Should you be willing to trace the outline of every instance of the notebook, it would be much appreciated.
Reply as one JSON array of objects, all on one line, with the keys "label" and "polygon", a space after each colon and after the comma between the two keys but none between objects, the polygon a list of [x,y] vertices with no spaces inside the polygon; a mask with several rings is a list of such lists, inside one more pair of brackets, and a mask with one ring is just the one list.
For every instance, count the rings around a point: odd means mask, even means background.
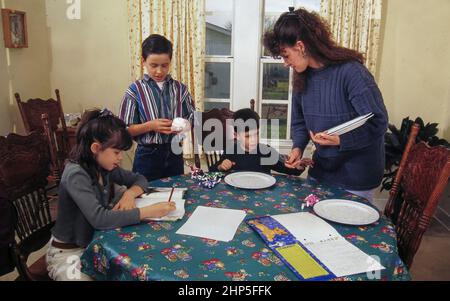
[{"label": "notebook", "polygon": [[[172,188],[156,188],[150,187],[150,193],[142,195],[141,197],[136,199],[136,207],[140,208],[153,205],[159,203],[164,202],[168,202]],[[187,188],[175,188],[170,202],[174,202],[176,206],[176,210],[171,212],[167,215],[161,218],[149,218],[146,220],[161,221],[175,221],[183,218],[185,211],[185,203],[184,194]]]},{"label": "notebook", "polygon": [[257,231],[268,245],[280,258],[284,262],[288,265],[299,278],[306,280],[323,280],[386,269],[377,260],[368,255],[352,244],[339,234],[334,228],[325,221],[315,215],[305,212],[286,214],[259,218],[247,221],[251,227]]}]

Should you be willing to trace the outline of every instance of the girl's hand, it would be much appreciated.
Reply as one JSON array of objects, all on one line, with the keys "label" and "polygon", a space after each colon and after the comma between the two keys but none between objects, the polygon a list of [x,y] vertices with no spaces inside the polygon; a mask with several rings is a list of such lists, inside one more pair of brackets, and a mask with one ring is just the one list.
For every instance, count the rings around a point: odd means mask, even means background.
[{"label": "girl's hand", "polygon": [[299,166],[302,156],[303,155],[301,150],[299,149],[301,148],[295,148],[291,150],[291,151],[286,162],[285,161],[285,166],[288,168],[294,169],[298,167],[296,166]]},{"label": "girl's hand", "polygon": [[160,218],[165,216],[176,209],[176,206],[174,202],[163,202],[148,206],[140,209],[140,214],[141,220],[147,218]]},{"label": "girl's hand", "polygon": [[128,190],[126,191],[125,191],[118,203],[114,206],[113,210],[118,211],[123,211],[130,210],[136,208],[135,201],[135,194]]},{"label": "girl's hand", "polygon": [[333,135],[329,135],[323,132],[315,134],[314,133],[310,131],[310,135],[313,142],[320,145],[325,146],[339,146],[340,144],[340,137],[338,136]]},{"label": "girl's hand", "polygon": [[218,167],[219,171],[227,171],[231,169],[232,167],[236,165],[236,163],[231,161],[227,159],[223,161]]},{"label": "girl's hand", "polygon": [[149,125],[150,131],[157,132],[164,134],[170,134],[174,133],[171,128],[172,126],[172,120],[164,119],[158,119],[150,121],[149,120]]}]

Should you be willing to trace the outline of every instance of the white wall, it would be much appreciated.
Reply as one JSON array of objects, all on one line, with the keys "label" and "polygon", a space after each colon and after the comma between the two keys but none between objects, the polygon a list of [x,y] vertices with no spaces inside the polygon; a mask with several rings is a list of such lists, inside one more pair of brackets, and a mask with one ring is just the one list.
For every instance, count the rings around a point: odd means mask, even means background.
[{"label": "white wall", "polygon": [[385,2],[385,12],[384,37],[381,49],[379,83],[390,117],[390,122],[399,126],[402,118],[409,116],[413,119],[419,116],[423,118],[425,122],[439,122],[439,136],[450,140],[450,17],[450,0],[440,0],[427,1],[419,0],[391,0]]},{"label": "white wall", "polygon": [[131,82],[129,53],[127,1],[123,0],[81,0],[81,20],[68,20],[66,13],[68,6],[67,1],[55,0],[46,0],[48,22],[51,32],[52,62],[50,73],[51,89],[61,89],[63,108],[66,113],[77,112],[96,107],[102,108],[107,107],[117,113],[123,94]]},{"label": "white wall", "polygon": [[43,0],[32,1],[28,0],[7,0],[1,2],[3,8],[13,9],[26,12],[27,20],[28,41],[29,47],[18,49],[5,49],[3,41],[3,32],[0,30],[1,37],[0,48],[0,135],[5,135],[12,132],[24,133],[23,123],[15,100],[13,94],[17,92],[21,94],[22,100],[26,100],[30,98],[50,98],[50,92],[49,68],[51,55],[48,29],[46,26],[45,3]]}]

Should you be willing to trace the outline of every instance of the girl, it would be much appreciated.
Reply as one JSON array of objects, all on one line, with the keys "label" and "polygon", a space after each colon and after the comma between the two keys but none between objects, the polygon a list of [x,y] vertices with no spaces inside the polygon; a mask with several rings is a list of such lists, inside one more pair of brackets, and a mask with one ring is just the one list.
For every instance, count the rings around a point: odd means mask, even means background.
[{"label": "girl", "polygon": [[[91,242],[95,230],[108,230],[138,223],[144,219],[152,217],[161,217],[176,209],[173,202],[161,203],[139,209],[135,207],[135,198],[147,191],[148,183],[145,177],[122,169],[119,165],[122,159],[122,151],[130,149],[132,145],[132,139],[126,128],[124,122],[117,118],[109,111],[105,109],[103,111],[97,110],[89,111],[84,114],[77,130],[77,144],[73,149],[68,162],[65,167],[60,184],[59,191],[58,212],[55,226],[52,230],[53,236],[51,240],[46,259],[50,277],[55,280],[91,280],[88,276],[80,273],[80,258],[86,247]],[[114,194],[114,184],[123,185],[129,188],[123,194],[118,202],[113,202]]]},{"label": "girl", "polygon": [[[339,186],[355,194],[371,200],[375,188],[380,185],[384,170],[384,137],[388,124],[388,116],[381,93],[373,77],[363,64],[363,55],[353,50],[338,46],[334,40],[327,25],[317,14],[301,9],[290,8],[289,12],[284,13],[278,20],[273,29],[265,34],[265,47],[270,50],[273,56],[281,56],[284,60],[285,66],[294,69],[296,78],[293,99],[292,124],[292,136],[294,144],[289,159],[286,163],[286,167],[294,167],[300,164],[303,152],[310,139],[315,143],[317,148],[313,157],[314,167],[309,170],[310,177]],[[371,112],[375,115],[363,126],[340,136],[327,135],[324,131],[354,118]]]}]

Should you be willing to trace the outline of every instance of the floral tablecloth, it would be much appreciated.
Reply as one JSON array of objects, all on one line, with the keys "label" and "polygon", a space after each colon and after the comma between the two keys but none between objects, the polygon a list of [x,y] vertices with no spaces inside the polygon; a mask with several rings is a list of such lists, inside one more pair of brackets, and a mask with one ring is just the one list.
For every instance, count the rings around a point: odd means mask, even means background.
[{"label": "floral tablecloth", "polygon": [[[265,190],[252,191],[233,188],[222,182],[212,189],[201,188],[187,175],[152,182],[150,186],[163,187],[184,187],[189,188],[185,195],[186,203],[186,214],[183,219],[175,222],[148,222],[133,226],[107,231],[97,231],[92,242],[86,250],[81,259],[83,272],[98,280],[169,280],[208,281],[225,280],[278,281],[299,280],[296,276],[272,253],[259,236],[248,227],[245,222],[241,223],[233,240],[228,243],[175,234],[199,205],[220,208],[241,209],[247,211],[247,218],[262,215],[272,215],[312,210],[309,208],[301,209],[304,198],[313,193],[321,199],[334,198],[342,198],[365,202],[365,200],[338,188],[331,187],[295,177],[276,175],[277,182],[275,186]],[[410,276],[406,267],[397,254],[396,237],[393,225],[383,216],[376,224],[362,227],[355,227],[332,224],[339,233],[356,246],[369,255],[378,257],[386,269],[378,273],[353,275],[334,280],[411,280]]]}]

